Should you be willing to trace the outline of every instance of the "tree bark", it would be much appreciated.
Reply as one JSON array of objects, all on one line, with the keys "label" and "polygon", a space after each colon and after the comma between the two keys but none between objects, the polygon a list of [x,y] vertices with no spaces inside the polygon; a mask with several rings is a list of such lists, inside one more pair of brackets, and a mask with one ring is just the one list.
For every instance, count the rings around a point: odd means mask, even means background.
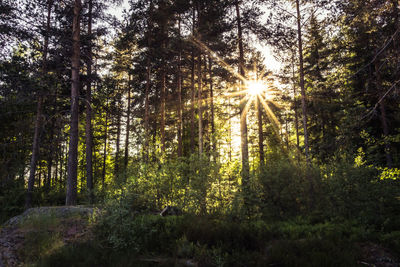
[{"label": "tree bark", "polygon": [[264,149],[264,140],[263,131],[262,112],[260,100],[258,97],[261,97],[259,96],[258,95],[256,103],[257,109],[258,127],[258,133],[259,139],[258,137],[259,155],[260,167],[264,167],[265,166]]},{"label": "tree bark", "polygon": [[[115,178],[117,178],[119,174],[120,152],[120,148],[121,128],[121,109],[122,111],[121,104],[122,104],[121,93],[119,92],[118,93],[117,114],[117,127],[116,146],[116,150],[114,164],[114,174]],[[118,90],[119,91],[119,87]]]},{"label": "tree bark", "polygon": [[72,68],[71,102],[71,115],[70,134],[68,164],[67,189],[66,200],[66,205],[75,205],[77,197],[77,176],[78,158],[77,160],[78,152],[78,142],[79,138],[78,134],[79,112],[79,95],[80,79],[79,75],[80,71],[80,14],[82,6],[80,0],[75,0],[74,8],[73,27],[73,53],[71,58]]},{"label": "tree bark", "polygon": [[88,34],[90,39],[89,41],[87,59],[87,80],[86,107],[86,123],[85,127],[86,157],[86,176],[87,188],[89,195],[89,200],[92,204],[94,200],[93,189],[93,166],[92,162],[93,154],[93,143],[92,122],[91,124],[92,116],[92,110],[91,106],[92,102],[92,83],[92,40],[91,42],[92,35],[92,10],[93,6],[92,0],[89,0],[88,21]]},{"label": "tree bark", "polygon": [[183,144],[182,139],[183,125],[182,104],[182,85],[181,62],[182,58],[181,43],[180,39],[181,37],[181,20],[179,16],[178,25],[178,31],[179,45],[178,66],[177,84],[178,90],[178,142],[178,157],[182,157],[183,155]]},{"label": "tree bark", "polygon": [[151,72],[151,63],[150,59],[151,53],[151,42],[152,20],[152,15],[153,3],[154,2],[150,1],[149,12],[148,10],[147,29],[147,45],[148,49],[147,53],[146,72],[145,98],[145,117],[144,121],[145,131],[145,135],[144,156],[146,161],[148,160],[149,154],[149,136],[150,131],[149,126],[149,118],[150,110],[149,100],[150,86],[151,78],[150,80]]},{"label": "tree bark", "polygon": [[[166,27],[167,21],[165,21],[162,25],[162,33],[163,37],[162,44],[162,54],[161,81],[161,120],[160,124],[161,142],[161,150],[164,155],[166,149],[165,144],[166,140],[165,133],[166,109],[166,62],[165,58],[166,48],[167,30]],[[160,9],[165,9],[165,2],[161,0]]]},{"label": "tree bark", "polygon": [[294,98],[293,103],[295,119],[295,123],[296,139],[296,143],[298,150],[300,146],[299,135],[299,126],[298,119],[297,100],[297,96],[295,78],[295,72],[294,63],[295,65],[294,58],[294,54],[293,52],[292,63],[292,76],[293,92]]},{"label": "tree bark", "polygon": [[199,115],[198,124],[198,135],[199,141],[198,139],[199,151],[199,155],[202,155],[203,151],[203,128],[202,99],[202,69],[201,62],[202,62],[201,58],[201,54],[199,54],[198,59],[198,67],[197,71],[198,79],[198,117]]},{"label": "tree bark", "polygon": [[129,158],[129,145],[130,127],[130,123],[131,103],[131,86],[130,88],[131,81],[131,77],[129,73],[128,76],[128,102],[127,113],[126,132],[125,142],[124,161],[124,178],[126,182],[127,174],[127,170]]},{"label": "tree bark", "polygon": [[391,149],[390,144],[387,139],[389,135],[389,128],[387,120],[385,104],[385,99],[383,98],[382,85],[379,68],[380,64],[380,60],[376,58],[375,64],[376,80],[376,84],[379,97],[381,100],[379,104],[380,114],[380,118],[382,126],[383,133],[384,139],[384,150],[386,159],[386,163],[388,168],[392,168],[393,164],[393,160],[390,151]]},{"label": "tree bark", "polygon": [[25,208],[30,208],[32,205],[32,196],[35,180],[35,176],[37,165],[38,158],[39,154],[39,142],[41,125],[42,109],[42,100],[43,102],[42,96],[39,96],[38,99],[37,110],[36,115],[35,126],[32,153],[30,165],[30,172],[28,181],[28,185],[26,199]]},{"label": "tree bark", "polygon": [[308,134],[307,125],[307,117],[306,96],[304,78],[303,54],[302,39],[301,22],[300,5],[299,0],[296,0],[297,20],[298,41],[300,72],[300,84],[301,92],[302,100],[301,98],[302,105],[303,121],[304,139],[305,153],[307,162],[310,163],[309,146]]},{"label": "tree bark", "polygon": [[[202,55],[201,50],[198,51],[197,62],[197,72],[198,94],[198,100],[197,98],[198,106],[198,143],[199,155],[202,155],[203,151],[203,143],[204,145],[203,136],[203,124],[202,103],[202,86],[203,82],[202,71]],[[197,2],[197,28],[195,34],[198,41],[202,40],[201,39],[201,36],[199,32],[200,24],[201,26],[200,2]]]},{"label": "tree bark", "polygon": [[[195,64],[194,47],[192,47],[191,56],[191,133],[190,137],[191,151],[193,154],[195,151]],[[193,36],[195,33],[195,9],[193,6],[192,22],[193,26],[192,31]]]},{"label": "tree bark", "polygon": [[208,57],[209,64],[208,65],[209,69],[210,89],[210,95],[211,115],[211,135],[212,147],[212,151],[216,156],[216,145],[215,126],[215,119],[214,100],[213,82],[212,67],[212,62],[210,57]]},{"label": "tree bark", "polygon": [[[242,184],[244,191],[245,196],[249,188],[248,187],[250,173],[248,147],[248,139],[247,135],[248,131],[247,126],[247,120],[245,112],[245,103],[242,103],[240,107],[240,117],[241,115],[240,121],[241,143],[242,167]],[[240,12],[239,1],[236,1],[235,4],[236,9],[238,34],[239,56],[239,72],[242,77],[245,78],[244,63],[244,55],[243,42],[241,21]],[[243,83],[244,82],[240,81],[240,90],[243,90]]]},{"label": "tree bark", "polygon": [[105,101],[107,102],[106,106],[105,123],[104,128],[105,126],[104,135],[104,142],[103,140],[104,146],[103,155],[102,174],[102,188],[103,192],[105,189],[105,185],[106,167],[107,152],[107,148],[108,124],[108,99]]},{"label": "tree bark", "polygon": [[[30,166],[30,172],[28,180],[28,184],[27,193],[25,201],[25,208],[30,208],[32,205],[32,194],[34,186],[36,170],[37,166],[37,161],[39,156],[40,144],[40,140],[41,120],[42,114],[43,96],[39,93],[38,99],[36,115],[34,130],[34,135],[32,148],[32,152]],[[46,31],[44,36],[43,57],[43,63],[42,68],[43,74],[47,74],[47,59],[49,40],[49,35],[51,19],[51,9],[53,4],[53,0],[48,0],[47,4],[47,12]]]}]

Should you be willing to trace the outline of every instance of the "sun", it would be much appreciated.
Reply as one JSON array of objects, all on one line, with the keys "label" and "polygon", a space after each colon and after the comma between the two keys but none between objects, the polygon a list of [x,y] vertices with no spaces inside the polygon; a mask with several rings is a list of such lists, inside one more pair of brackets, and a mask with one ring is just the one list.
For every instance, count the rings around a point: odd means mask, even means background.
[{"label": "sun", "polygon": [[255,96],[262,95],[263,92],[265,92],[266,88],[265,84],[261,81],[257,80],[250,80],[252,81],[247,81],[247,93],[252,96]]}]

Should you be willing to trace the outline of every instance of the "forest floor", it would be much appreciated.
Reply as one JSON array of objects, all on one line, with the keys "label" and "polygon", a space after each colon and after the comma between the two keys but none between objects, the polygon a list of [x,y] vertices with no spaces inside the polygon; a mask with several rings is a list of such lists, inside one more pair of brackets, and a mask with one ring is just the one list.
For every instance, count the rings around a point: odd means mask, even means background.
[{"label": "forest floor", "polygon": [[[42,207],[29,209],[22,214],[11,219],[1,226],[0,231],[0,267],[27,266],[33,266],[43,258],[50,255],[62,247],[87,240],[93,239],[92,226],[90,223],[90,219],[95,211],[93,208],[83,207]],[[360,252],[360,256],[357,262],[358,266],[399,267],[400,263],[393,253],[386,248],[378,244],[371,242],[361,242],[354,244]],[[144,262],[147,261],[151,263],[155,266],[161,265],[165,266],[165,262],[173,262],[170,258],[155,257],[139,260]],[[178,266],[199,266],[195,261],[188,259],[180,259]]]}]

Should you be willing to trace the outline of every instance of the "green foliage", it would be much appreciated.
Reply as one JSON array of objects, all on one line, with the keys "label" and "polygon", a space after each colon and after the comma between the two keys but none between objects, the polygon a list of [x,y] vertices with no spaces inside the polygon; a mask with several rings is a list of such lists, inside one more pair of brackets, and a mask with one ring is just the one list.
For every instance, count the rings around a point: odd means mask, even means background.
[{"label": "green foliage", "polygon": [[306,165],[301,166],[287,159],[273,162],[263,169],[258,178],[259,182],[262,187],[262,191],[261,195],[263,208],[263,215],[269,217],[288,217],[308,213],[316,198],[320,203],[319,190],[320,177],[318,171]]},{"label": "green foliage", "polygon": [[17,215],[23,211],[23,207],[25,202],[25,193],[24,188],[20,181],[9,181],[11,182],[0,185],[0,191],[2,192],[0,195],[0,224],[1,224],[11,217]]},{"label": "green foliage", "polygon": [[[349,221],[331,222],[312,224],[309,220],[298,218],[294,220],[270,223],[260,220],[233,221],[228,217],[197,216],[193,215],[161,217],[157,215],[148,215],[133,213],[122,216],[115,220],[115,214],[106,213],[103,218],[98,221],[95,232],[96,237],[93,241],[73,244],[62,248],[44,259],[39,266],[50,266],[58,261],[64,266],[91,266],[100,264],[104,266],[179,266],[180,260],[197,262],[201,266],[264,266],[270,264],[278,264],[284,266],[356,266],[358,253],[355,243],[366,240],[371,237],[371,232],[354,222]],[[396,243],[395,236],[385,236],[386,240]]]}]

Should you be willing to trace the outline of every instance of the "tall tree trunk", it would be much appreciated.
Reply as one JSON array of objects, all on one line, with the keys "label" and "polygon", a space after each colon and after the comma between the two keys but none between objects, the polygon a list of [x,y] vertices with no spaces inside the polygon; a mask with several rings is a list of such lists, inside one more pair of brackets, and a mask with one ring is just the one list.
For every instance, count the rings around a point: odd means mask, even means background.
[{"label": "tall tree trunk", "polygon": [[103,139],[104,146],[103,155],[102,174],[102,188],[103,192],[105,189],[105,185],[106,167],[107,152],[107,148],[108,124],[108,99],[105,101],[107,102],[106,106],[105,123],[104,128],[105,126],[104,135],[104,141]]},{"label": "tall tree trunk", "polygon": [[[202,155],[203,151],[203,124],[202,103],[202,86],[203,82],[202,71],[202,55],[201,50],[198,51],[197,64],[198,64],[197,69],[198,94],[198,137],[199,155]],[[201,23],[200,4],[201,3],[197,2],[197,23],[196,36],[197,40],[201,41],[201,36],[199,32],[199,30]]]},{"label": "tall tree trunk", "polygon": [[[245,112],[245,103],[242,103],[240,107],[240,117],[241,115],[240,121],[241,143],[242,165],[242,184],[244,191],[245,196],[247,195],[249,179],[250,174],[249,167],[248,139],[247,135],[248,131],[247,126],[247,120]],[[238,36],[239,54],[239,72],[242,77],[245,78],[244,63],[244,54],[242,33],[241,20],[240,14],[239,1],[236,1],[235,3],[237,19]],[[240,81],[240,90],[243,90],[243,81]]]},{"label": "tall tree trunk", "polygon": [[264,154],[264,140],[263,131],[262,112],[260,100],[258,97],[261,97],[259,96],[258,95],[256,103],[258,123],[258,133],[259,139],[258,137],[259,155],[260,167],[264,167],[265,163]]},{"label": "tall tree trunk", "polygon": [[[34,135],[32,148],[32,152],[30,164],[30,172],[28,180],[28,184],[27,193],[25,201],[25,207],[29,209],[32,205],[32,192],[33,192],[35,176],[39,154],[40,146],[40,140],[41,120],[42,114],[43,96],[39,93],[38,99],[36,116],[34,130]],[[49,37],[51,18],[51,9],[53,4],[53,0],[48,0],[47,4],[47,12],[46,31],[44,36],[43,57],[43,63],[42,68],[43,74],[47,74],[47,58],[49,41]]]},{"label": "tall tree trunk", "polygon": [[297,97],[295,77],[295,70],[294,63],[295,65],[294,57],[294,53],[293,51],[292,60],[292,79],[293,89],[294,101],[293,101],[295,120],[296,139],[296,143],[298,150],[300,146],[299,137],[299,127],[298,118],[297,101]]},{"label": "tall tree trunk", "polygon": [[387,120],[385,104],[385,100],[386,99],[382,98],[383,94],[382,89],[382,84],[381,80],[379,66],[380,68],[380,60],[376,58],[375,64],[376,80],[376,84],[379,97],[381,100],[379,104],[380,112],[380,118],[382,126],[384,138],[384,146],[386,161],[387,167],[392,168],[393,164],[392,156],[391,155],[390,151],[391,149],[390,144],[387,139],[389,135],[389,128]]},{"label": "tall tree trunk", "polygon": [[127,175],[127,171],[129,156],[129,145],[130,127],[130,123],[131,103],[131,86],[130,88],[131,81],[131,77],[129,73],[128,76],[128,101],[127,114],[126,131],[125,142],[124,161],[124,177],[126,181]]},{"label": "tall tree trunk", "polygon": [[42,100],[43,102],[42,96],[39,96],[38,99],[37,110],[36,115],[35,126],[32,153],[30,165],[30,171],[28,183],[28,187],[27,191],[25,207],[29,209],[32,205],[32,194],[34,186],[35,180],[35,176],[37,165],[38,158],[39,154],[39,144],[40,140],[39,140],[41,124],[42,110]]},{"label": "tall tree trunk", "polygon": [[148,22],[147,37],[147,48],[148,46],[146,65],[146,74],[145,97],[145,117],[144,122],[145,132],[145,136],[144,155],[146,161],[148,160],[149,154],[149,135],[150,130],[149,127],[149,117],[150,111],[149,100],[150,86],[151,64],[150,58],[151,54],[151,42],[152,20],[152,15],[153,3],[151,0],[148,15],[147,24]]},{"label": "tall tree trunk", "polygon": [[78,134],[79,112],[79,95],[80,79],[79,75],[80,71],[80,14],[82,6],[81,4],[81,0],[75,0],[74,8],[73,27],[73,53],[71,58],[72,68],[71,102],[71,115],[70,134],[68,164],[67,189],[66,200],[66,205],[75,205],[77,197],[77,176],[78,158],[77,160],[78,152],[78,142],[79,138]]},{"label": "tall tree trunk", "polygon": [[183,155],[183,146],[182,139],[183,125],[182,104],[182,85],[181,62],[182,58],[181,43],[180,39],[181,37],[181,20],[179,16],[178,25],[178,34],[179,42],[178,69],[177,81],[178,93],[178,143],[178,157],[182,157]]},{"label": "tall tree trunk", "polygon": [[303,54],[302,40],[301,21],[300,7],[299,0],[296,0],[297,19],[298,43],[299,54],[300,74],[300,82],[301,92],[302,100],[301,98],[302,105],[303,121],[304,139],[305,153],[307,162],[310,163],[309,146],[308,134],[307,125],[307,117],[306,96],[304,80]]},{"label": "tall tree trunk", "polygon": [[[161,86],[161,120],[160,124],[161,142],[161,150],[164,155],[166,149],[165,144],[166,140],[165,133],[166,111],[166,62],[165,58],[166,48],[167,30],[166,27],[167,21],[165,21],[162,25],[162,33],[163,37],[162,44],[162,53]],[[165,9],[165,2],[161,0],[160,9]]]},{"label": "tall tree trunk", "polygon": [[199,134],[198,139],[199,151],[199,155],[202,155],[203,151],[203,128],[202,99],[202,68],[201,64],[202,64],[201,54],[199,54],[198,59],[198,68],[197,72],[198,78],[198,117],[199,115],[198,122],[198,130]]},{"label": "tall tree trunk", "polygon": [[[194,153],[195,151],[195,63],[194,48],[192,45],[191,56],[191,133],[190,138],[191,152]],[[193,26],[192,31],[193,36],[195,33],[195,9],[193,6],[192,22]]]},{"label": "tall tree trunk", "polygon": [[203,143],[204,141],[203,149],[207,152],[208,156],[210,153],[211,143],[210,130],[209,132],[210,127],[210,123],[211,119],[210,120],[209,103],[209,90],[210,82],[208,78],[207,79],[208,67],[207,61],[208,62],[206,55],[203,55],[204,68],[203,75],[205,82],[205,91],[203,88],[203,96],[202,94],[204,104],[203,111],[204,109],[203,115],[205,119],[205,122],[203,122],[203,130],[204,128],[203,137]]},{"label": "tall tree trunk", "polygon": [[86,149],[86,177],[87,187],[89,194],[89,199],[92,204],[94,200],[93,189],[93,167],[92,163],[93,153],[93,143],[92,122],[91,124],[92,116],[92,110],[91,106],[92,102],[92,83],[91,85],[92,77],[92,40],[91,42],[92,34],[92,10],[93,6],[92,0],[89,0],[88,21],[88,31],[89,39],[87,59],[87,81],[86,88],[87,86],[86,103],[86,123],[85,127]]},{"label": "tall tree trunk", "polygon": [[114,174],[115,178],[117,178],[119,174],[120,152],[120,148],[121,128],[121,112],[122,108],[121,107],[122,101],[121,97],[122,97],[120,92],[118,92],[118,96],[117,119],[117,128],[116,145],[116,149],[114,165]]},{"label": "tall tree trunk", "polygon": [[214,100],[213,80],[212,63],[211,57],[208,57],[209,64],[208,65],[210,88],[210,96],[211,116],[211,135],[212,147],[212,151],[216,156],[216,145],[215,126],[215,119]]}]

